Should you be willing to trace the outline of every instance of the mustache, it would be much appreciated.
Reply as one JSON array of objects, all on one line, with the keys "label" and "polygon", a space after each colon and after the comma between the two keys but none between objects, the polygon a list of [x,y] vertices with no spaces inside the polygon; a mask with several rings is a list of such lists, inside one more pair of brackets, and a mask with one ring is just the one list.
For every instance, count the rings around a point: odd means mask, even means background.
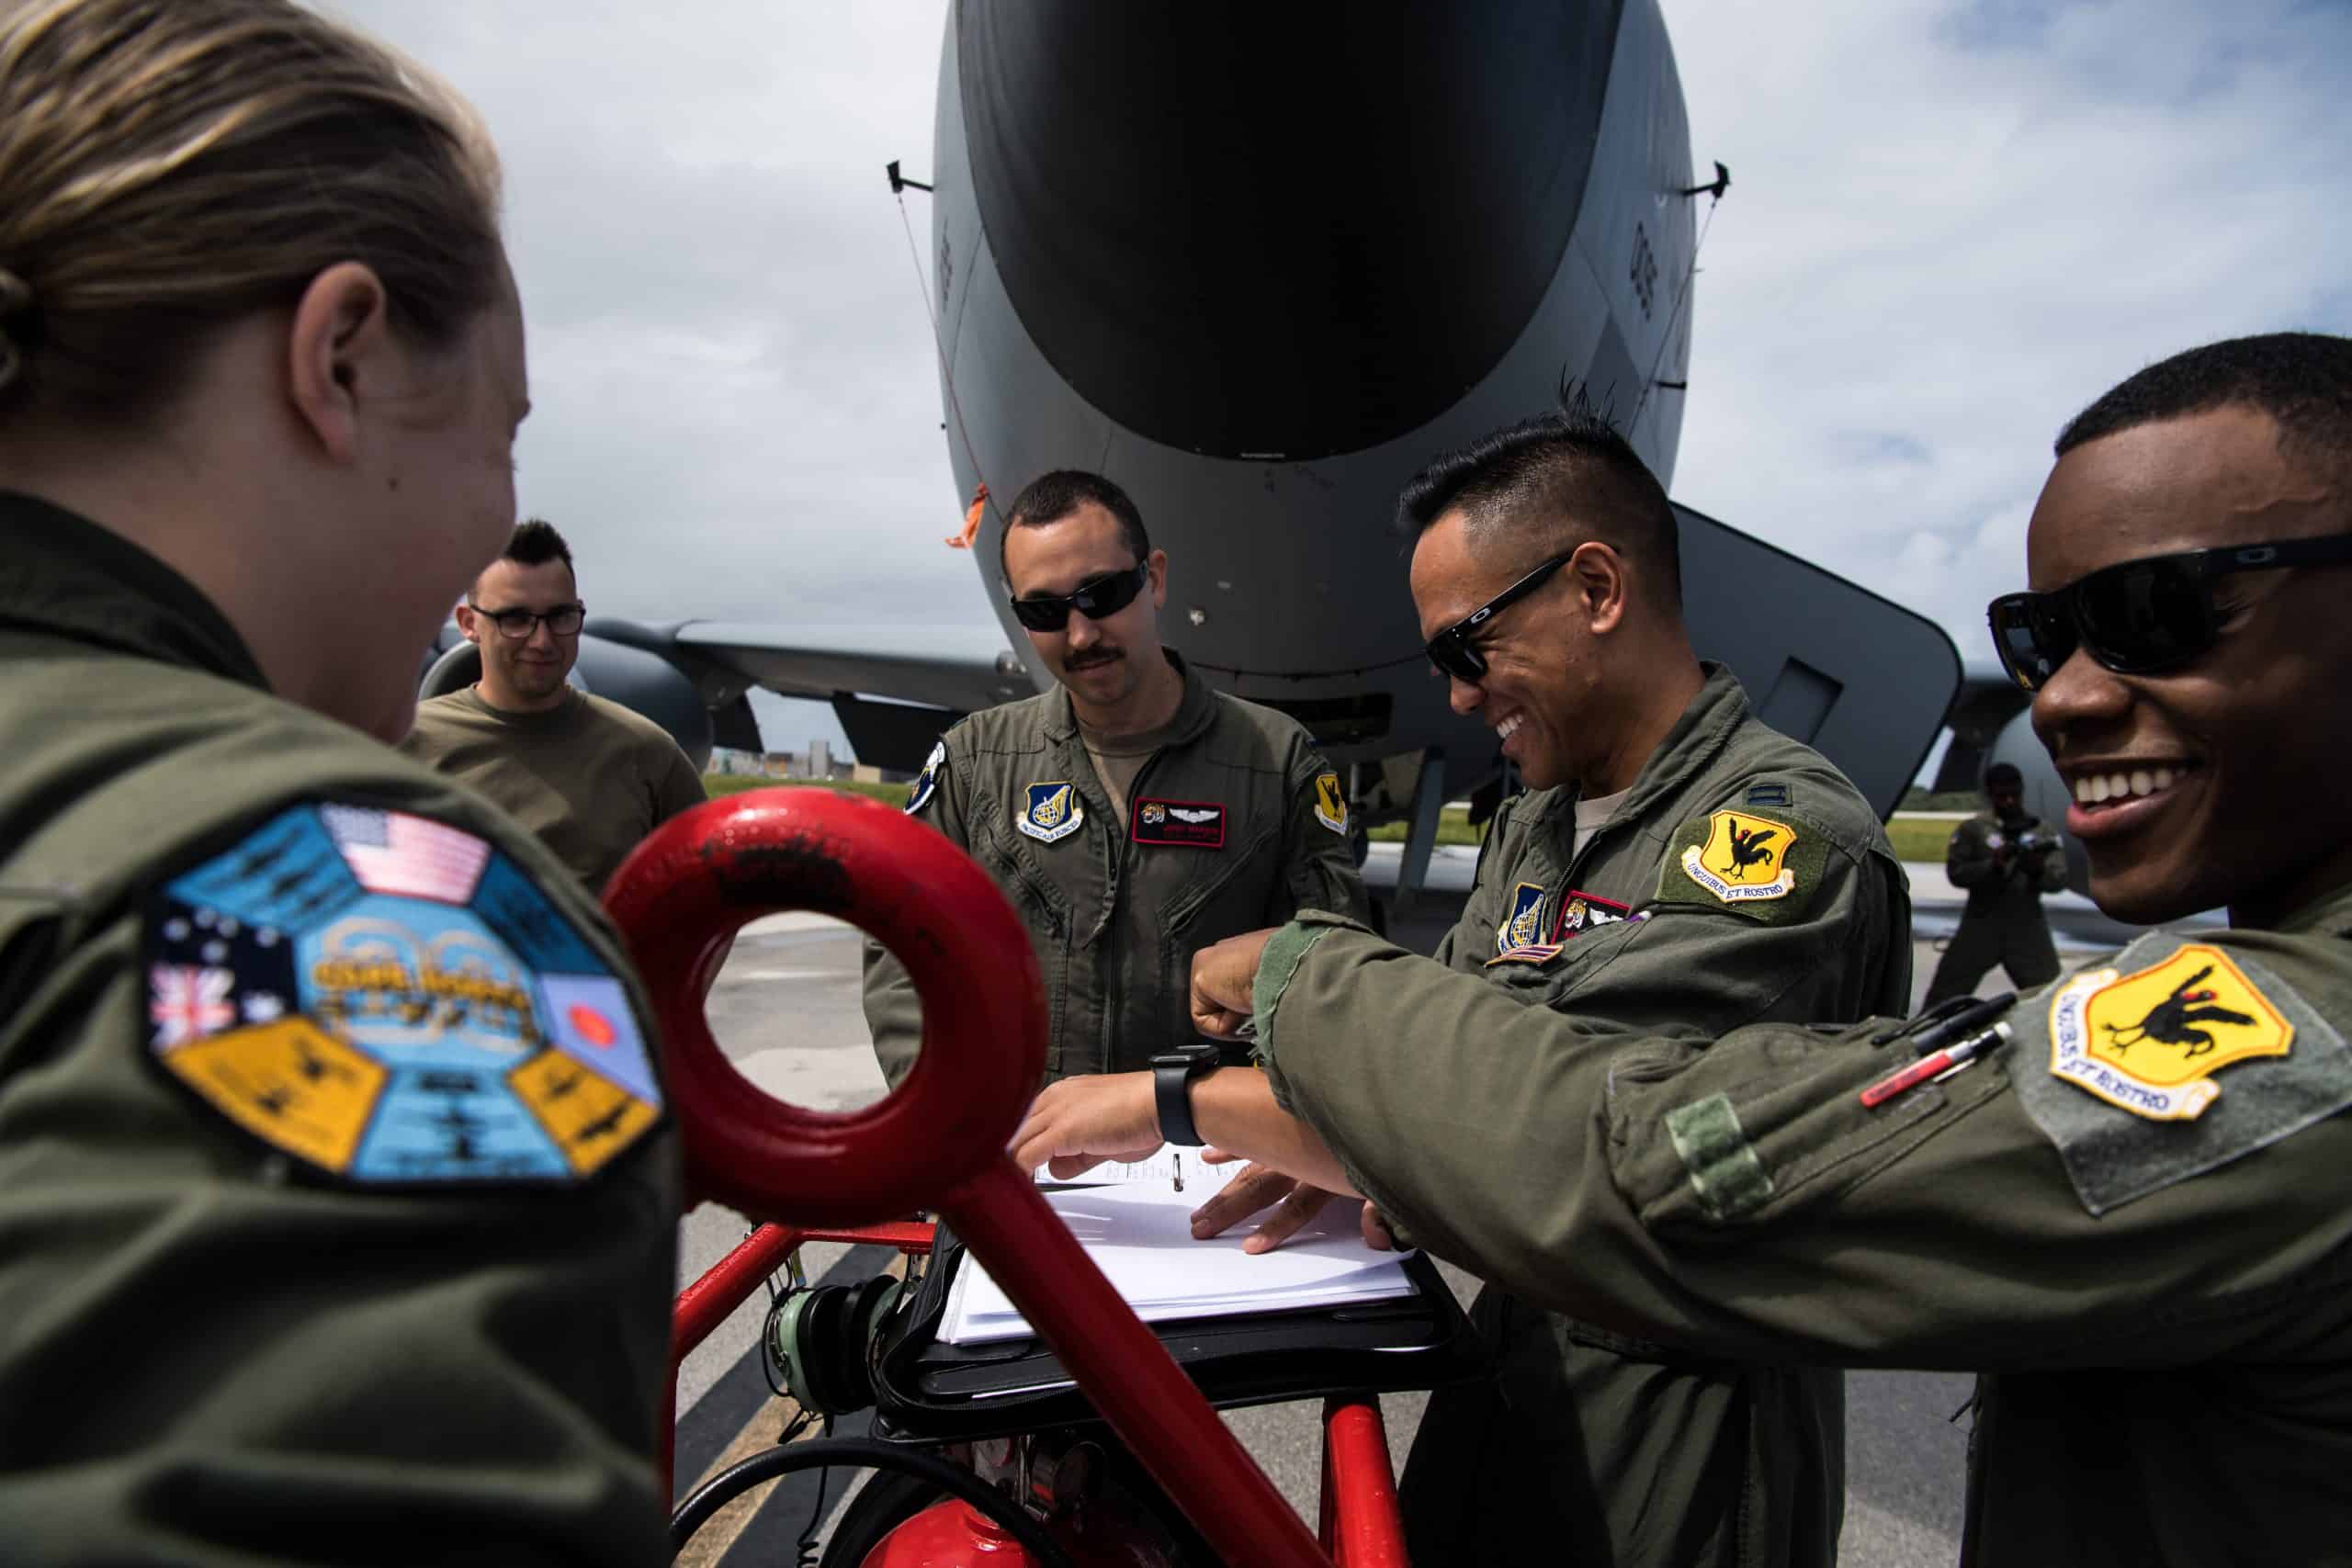
[{"label": "mustache", "polygon": [[1072,657],[1065,660],[1064,668],[1072,671],[1087,669],[1107,664],[1124,659],[1123,651],[1106,649],[1091,651],[1085,654]]}]

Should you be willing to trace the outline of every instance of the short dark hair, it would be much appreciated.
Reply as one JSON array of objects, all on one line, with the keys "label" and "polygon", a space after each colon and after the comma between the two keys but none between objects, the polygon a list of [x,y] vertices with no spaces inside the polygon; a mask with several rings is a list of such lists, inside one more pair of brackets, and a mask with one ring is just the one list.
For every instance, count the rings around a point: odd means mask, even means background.
[{"label": "short dark hair", "polygon": [[[1007,515],[1006,536],[1013,526],[1047,525],[1068,517],[1086,503],[1101,505],[1119,521],[1125,543],[1139,565],[1149,556],[1151,547],[1139,510],[1124,490],[1104,476],[1083,470],[1065,469],[1050,471],[1032,481],[1017,497]],[[1004,574],[1003,538],[1000,539],[1000,573]]]},{"label": "short dark hair", "polygon": [[1416,536],[1456,508],[1481,528],[1555,532],[1573,514],[1589,537],[1611,546],[1648,574],[1655,603],[1679,607],[1679,526],[1663,486],[1612,423],[1594,410],[1581,389],[1569,391],[1558,409],[1520,423],[1435,459],[1406,484],[1398,502],[1398,524],[1404,531]]},{"label": "short dark hair", "polygon": [[2003,785],[2022,786],[2022,773],[2016,765],[2004,761],[1996,761],[1985,769],[1983,777],[1984,786],[1988,789]]},{"label": "short dark hair", "polygon": [[2278,423],[2280,456],[2325,469],[2333,479],[2352,476],[2352,338],[2309,333],[2283,333],[2227,340],[2188,350],[2147,367],[2116,386],[2069,422],[2055,442],[2060,457],[2081,445],[2137,426],[2237,405],[2257,409]]},{"label": "short dark hair", "polygon": [[521,523],[513,533],[500,558],[527,567],[559,559],[576,573],[571,551],[565,539],[551,525],[541,519],[533,518]]}]

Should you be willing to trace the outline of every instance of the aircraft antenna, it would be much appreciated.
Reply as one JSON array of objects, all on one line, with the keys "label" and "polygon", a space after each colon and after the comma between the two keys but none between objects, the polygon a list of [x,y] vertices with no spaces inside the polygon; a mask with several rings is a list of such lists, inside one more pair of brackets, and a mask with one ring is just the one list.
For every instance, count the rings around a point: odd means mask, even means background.
[{"label": "aircraft antenna", "polygon": [[1678,194],[1685,198],[1705,194],[1711,200],[1693,246],[1692,254],[1683,277],[1678,283],[1675,299],[1647,376],[1644,379],[1640,396],[1627,427],[1629,433],[1637,423],[1653,389],[1661,387],[1676,390],[1687,390],[1689,381],[1661,382],[1657,378],[1668,347],[1671,344],[1697,270],[1698,260],[1719,204],[1732,180],[1726,164],[1714,160],[1715,181],[1681,189]]},{"label": "aircraft antenna", "polygon": [[995,491],[988,487],[985,474],[979,474],[978,452],[968,434],[941,333],[938,305],[934,304],[931,282],[924,275],[921,249],[914,237],[904,193],[908,187],[931,193],[933,186],[903,177],[899,161],[893,159],[885,167],[900,215],[920,295],[924,305],[951,417],[955,422],[957,436],[974,467],[986,498],[983,503],[998,513],[1001,523],[1001,503],[995,500]]}]

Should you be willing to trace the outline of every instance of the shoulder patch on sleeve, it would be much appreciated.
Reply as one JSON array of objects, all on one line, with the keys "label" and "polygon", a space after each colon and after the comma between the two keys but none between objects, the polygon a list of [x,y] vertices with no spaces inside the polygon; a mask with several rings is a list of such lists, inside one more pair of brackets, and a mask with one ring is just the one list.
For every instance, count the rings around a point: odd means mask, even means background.
[{"label": "shoulder patch on sleeve", "polygon": [[2109,965],[2075,973],[2015,1010],[2012,1076],[2021,1105],[2058,1151],[2085,1207],[2096,1215],[2243,1156],[2352,1105],[2352,1055],[2338,1031],[2284,983],[2246,954],[2169,933],[2155,933],[2131,943]]},{"label": "shoulder patch on sleeve", "polygon": [[946,756],[944,739],[934,744],[918,775],[904,808],[905,814],[911,816],[920,813],[929,804],[936,791],[939,773],[944,763]]},{"label": "shoulder patch on sleeve", "polygon": [[1764,923],[1780,923],[1799,918],[1810,904],[1825,872],[1828,845],[1818,834],[1783,816],[1768,816],[1744,809],[1726,809],[1684,822],[1676,831],[1659,876],[1658,904],[1728,908]]},{"label": "shoulder patch on sleeve", "polygon": [[1349,829],[1349,809],[1337,772],[1324,772],[1317,776],[1315,783],[1316,799],[1314,813],[1317,820],[1335,833],[1345,836]]},{"label": "shoulder patch on sleeve", "polygon": [[662,1120],[662,1083],[627,989],[568,914],[503,853],[474,833],[403,812],[328,803],[287,809],[151,896],[144,930],[149,1054],[162,1069],[258,1142],[344,1185],[413,1188],[578,1184],[642,1141]]}]

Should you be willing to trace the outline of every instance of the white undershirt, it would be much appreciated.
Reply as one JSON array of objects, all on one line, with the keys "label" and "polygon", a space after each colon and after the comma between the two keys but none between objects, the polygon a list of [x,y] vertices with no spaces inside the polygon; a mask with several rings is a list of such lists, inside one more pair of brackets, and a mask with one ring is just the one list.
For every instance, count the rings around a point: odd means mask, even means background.
[{"label": "white undershirt", "polygon": [[1630,787],[1607,796],[1578,798],[1574,807],[1576,829],[1571,857],[1579,856],[1591,838],[1607,821],[1630,793]]}]

